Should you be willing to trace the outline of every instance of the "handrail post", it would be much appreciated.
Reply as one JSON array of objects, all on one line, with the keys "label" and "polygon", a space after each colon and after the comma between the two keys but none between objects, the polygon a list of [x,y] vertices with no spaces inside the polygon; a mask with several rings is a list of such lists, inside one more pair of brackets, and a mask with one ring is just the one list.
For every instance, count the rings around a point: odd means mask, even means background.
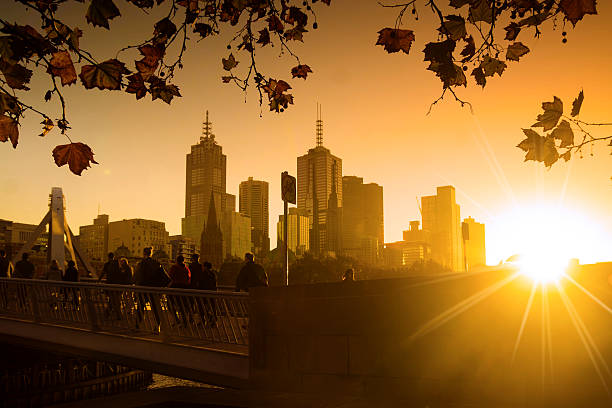
[{"label": "handrail post", "polygon": [[89,316],[92,331],[98,331],[100,328],[98,322],[98,317],[96,312],[92,294],[92,288],[80,288],[85,292],[85,296],[82,297],[86,305],[86,309]]},{"label": "handrail post", "polygon": [[[41,322],[39,304],[39,300],[37,294],[36,286],[23,284],[24,291],[23,295],[30,299],[30,303],[34,322],[39,323]],[[29,296],[27,295],[30,291]],[[25,301],[24,304],[25,307]],[[18,295],[19,297],[19,292]]]},{"label": "handrail post", "polygon": [[[161,306],[162,294],[149,292],[151,306],[154,312],[157,316],[159,320],[160,329],[160,337],[164,343],[168,343],[170,340],[170,335],[169,331],[170,327],[169,323],[167,319],[168,315],[167,313],[162,313]],[[156,298],[155,302],[152,298]]]}]

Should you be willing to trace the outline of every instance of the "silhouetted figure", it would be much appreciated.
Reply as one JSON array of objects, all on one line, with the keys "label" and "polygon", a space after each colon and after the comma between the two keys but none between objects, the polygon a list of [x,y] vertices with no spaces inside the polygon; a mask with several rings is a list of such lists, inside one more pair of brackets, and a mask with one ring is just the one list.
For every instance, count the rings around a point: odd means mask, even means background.
[{"label": "silhouetted figure", "polygon": [[120,284],[121,279],[119,271],[119,263],[114,257],[114,253],[110,252],[108,255],[108,261],[104,264],[102,273],[97,281],[101,281],[106,276],[106,283],[111,284]]},{"label": "silhouetted figure", "polygon": [[123,257],[119,261],[119,276],[118,283],[124,285],[130,285],[133,281],[133,268],[129,264],[127,258]]},{"label": "silhouetted figure", "polygon": [[71,261],[68,261],[67,267],[63,277],[63,280],[69,282],[78,282],[79,280],[79,275],[78,270],[74,261],[70,260]]},{"label": "silhouetted figure", "polygon": [[34,275],[35,269],[34,265],[28,260],[30,254],[26,253],[22,253],[22,259],[15,264],[14,277],[24,279],[32,279],[33,275]]},{"label": "silhouetted figure", "polygon": [[191,273],[191,277],[190,288],[193,289],[198,289],[198,290],[202,289],[204,278],[204,273],[202,264],[200,264],[199,259],[199,254],[191,254],[191,262],[188,266]]},{"label": "silhouetted figure", "polygon": [[[146,247],[143,251],[143,259],[137,266],[135,274],[135,281],[136,285],[144,286],[163,287],[167,286],[170,280],[162,266],[155,260],[151,258],[153,247]],[[158,332],[160,323],[160,319],[159,314],[160,306],[156,296],[138,292],[137,297],[138,310],[137,308],[137,326],[142,322],[147,303],[150,304],[156,323],[156,327],[154,327],[154,332]]]},{"label": "silhouetted figure", "polygon": [[343,282],[354,282],[355,280],[354,275],[354,271],[351,267],[344,272],[342,279]]},{"label": "silhouetted figure", "polygon": [[203,272],[204,274],[203,284],[201,289],[205,290],[216,291],[217,289],[217,272],[212,268],[212,264],[209,262],[204,262],[203,266],[204,268]]},{"label": "silhouetted figure", "polygon": [[172,288],[189,288],[191,281],[191,273],[188,267],[184,263],[184,258],[182,255],[178,255],[176,259],[176,263],[171,267],[169,272],[170,282],[168,286]]},{"label": "silhouetted figure", "polygon": [[236,281],[236,291],[242,291],[240,290],[249,291],[250,287],[268,286],[268,277],[262,266],[254,262],[254,255],[251,253],[246,253],[245,258],[246,264],[241,268]]},{"label": "silhouetted figure", "polygon": [[10,277],[11,275],[11,264],[4,250],[0,250],[0,277]]},{"label": "silhouetted figure", "polygon": [[61,281],[62,279],[62,271],[59,267],[57,260],[53,259],[51,262],[49,269],[47,271],[45,278],[48,280],[52,280]]}]

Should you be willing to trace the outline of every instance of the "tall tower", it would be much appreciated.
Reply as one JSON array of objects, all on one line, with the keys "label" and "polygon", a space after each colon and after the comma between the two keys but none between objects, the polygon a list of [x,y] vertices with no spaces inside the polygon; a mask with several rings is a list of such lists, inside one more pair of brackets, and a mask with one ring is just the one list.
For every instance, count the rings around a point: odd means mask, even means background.
[{"label": "tall tower", "polygon": [[437,194],[434,196],[425,196],[421,198],[423,230],[429,231],[431,239],[431,256],[433,260],[450,269],[457,272],[465,270],[465,265],[463,251],[460,211],[460,206],[456,203],[455,194],[455,188],[452,186],[437,187]]},{"label": "tall tower", "polygon": [[251,236],[252,250],[258,257],[269,252],[270,241],[269,236],[269,184],[265,181],[255,180],[250,176],[247,181],[241,182],[239,188],[239,212],[244,215],[249,216],[251,220]]},{"label": "tall tower", "polygon": [[[330,150],[323,146],[322,121],[320,115],[320,107],[317,105],[316,138],[316,147],[309,149],[307,154],[297,158],[297,205],[310,219],[310,250],[314,255],[319,257],[331,255],[330,251],[335,251],[342,245],[334,237],[330,246],[328,242],[328,231],[336,238],[340,230],[340,224],[341,218],[338,214],[342,206],[342,160],[331,154]],[[336,195],[332,198],[332,202],[338,210],[332,215],[334,226],[327,222],[330,199],[332,192]]]},{"label": "tall tower", "polygon": [[209,211],[206,224],[204,226],[201,235],[201,242],[200,255],[202,262],[210,262],[215,268],[220,268],[223,261],[223,239],[221,229],[217,220],[217,214],[213,197],[209,198],[211,203],[209,207]]},{"label": "tall tower", "polygon": [[185,216],[182,220],[182,235],[190,238],[196,243],[196,247],[200,247],[201,234],[203,227],[207,221],[211,199],[214,201],[218,221],[220,225],[227,210],[235,210],[235,202],[232,202],[232,196],[226,193],[226,165],[227,159],[222,151],[222,147],[218,145],[212,132],[212,124],[209,119],[209,114],[207,110],[205,120],[202,126],[202,132],[199,143],[191,146],[191,152],[186,155]]}]

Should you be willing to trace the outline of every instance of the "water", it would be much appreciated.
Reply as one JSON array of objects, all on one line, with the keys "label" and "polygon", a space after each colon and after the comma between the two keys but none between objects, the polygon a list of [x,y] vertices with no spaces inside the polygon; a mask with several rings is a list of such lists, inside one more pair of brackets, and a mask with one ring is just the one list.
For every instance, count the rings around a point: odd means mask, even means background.
[{"label": "water", "polygon": [[198,382],[186,380],[178,378],[170,377],[159,374],[153,373],[153,382],[146,388],[149,390],[164,388],[175,387],[179,386],[180,387],[207,388],[218,388],[218,387]]}]

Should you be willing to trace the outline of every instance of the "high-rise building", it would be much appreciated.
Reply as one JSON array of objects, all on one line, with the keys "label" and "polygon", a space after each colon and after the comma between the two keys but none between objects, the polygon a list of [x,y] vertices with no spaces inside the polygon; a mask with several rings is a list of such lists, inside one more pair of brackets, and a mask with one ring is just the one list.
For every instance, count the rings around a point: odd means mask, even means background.
[{"label": "high-rise building", "polygon": [[248,180],[240,183],[239,192],[239,212],[244,215],[250,217],[251,235],[251,247],[256,256],[261,256],[268,252],[270,247],[269,230],[269,182],[256,180],[249,176]]},{"label": "high-rise building", "polygon": [[108,247],[109,239],[109,216],[105,214],[100,214],[93,221],[93,225],[79,226],[79,246],[91,260],[106,260],[109,251]]},{"label": "high-rise building", "polygon": [[465,254],[465,262],[466,270],[470,271],[472,268],[486,265],[485,231],[485,225],[477,222],[471,217],[464,219],[462,226]]},{"label": "high-rise building", "polygon": [[[309,245],[310,223],[309,217],[305,213],[305,211],[297,208],[289,208],[288,215],[288,249],[294,253],[298,257],[302,257],[305,253],[309,251]],[[282,248],[284,237],[284,215],[279,215],[279,220],[277,224],[277,248]]]},{"label": "high-rise building", "polygon": [[437,194],[433,196],[423,196],[421,199],[421,205],[423,229],[429,232],[431,241],[431,253],[432,259],[445,267],[449,268],[454,271],[465,271],[465,266],[463,252],[460,210],[460,206],[456,203],[455,194],[455,188],[452,186],[437,187]]},{"label": "high-rise building", "polygon": [[206,112],[206,120],[203,124],[202,135],[198,144],[191,146],[191,152],[186,155],[186,175],[185,216],[182,220],[182,235],[192,239],[199,248],[202,231],[206,222],[212,197],[214,202],[218,219],[221,223],[229,209],[235,212],[235,197],[226,193],[226,167],[227,157],[222,153],[222,148],[215,140],[215,136],[212,132],[212,125]]},{"label": "high-rise building", "polygon": [[382,262],[382,252],[384,245],[384,220],[383,197],[383,188],[375,183],[363,184],[363,178],[352,176],[343,176],[342,181],[343,204],[342,211],[342,234],[343,253],[347,256],[354,258],[371,265]]},{"label": "high-rise building", "polygon": [[297,207],[305,211],[310,220],[310,251],[317,257],[336,254],[341,251],[342,244],[341,239],[341,212],[343,203],[342,184],[342,160],[331,154],[330,150],[323,146],[322,135],[322,121],[319,116],[316,127],[317,145],[306,154],[297,158]]},{"label": "high-rise building", "polygon": [[126,219],[119,221],[108,222],[108,242],[107,247],[109,252],[115,252],[117,248],[124,246],[128,249],[131,256],[137,257],[142,256],[144,248],[151,247],[158,253],[162,251],[169,258],[172,252],[169,240],[169,233],[166,231],[164,222],[142,219]]},{"label": "high-rise building", "polygon": [[217,217],[216,205],[211,193],[210,204],[207,219],[201,233],[200,245],[200,257],[202,262],[209,262],[216,268],[220,268],[221,265],[224,259],[223,240],[222,232]]},{"label": "high-rise building", "polygon": [[226,222],[228,225],[228,233],[224,233],[224,239],[227,243],[225,256],[228,257],[243,259],[245,254],[252,251],[251,232],[252,234],[251,219],[249,216],[236,212],[231,212],[226,217]]}]

